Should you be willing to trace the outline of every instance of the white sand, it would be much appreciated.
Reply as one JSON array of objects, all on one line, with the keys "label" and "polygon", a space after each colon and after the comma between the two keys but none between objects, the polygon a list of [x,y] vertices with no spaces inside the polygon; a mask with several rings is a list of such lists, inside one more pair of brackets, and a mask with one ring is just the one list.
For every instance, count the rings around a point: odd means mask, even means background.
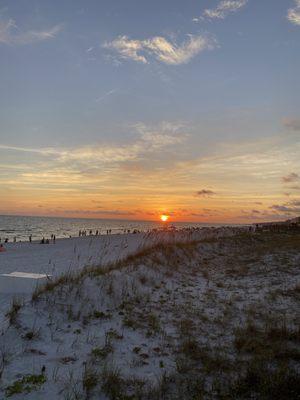
[{"label": "white sand", "polygon": [[40,244],[37,242],[30,243],[26,242],[16,243],[10,243],[5,245],[7,251],[0,254],[0,273],[9,273],[17,271],[32,273],[44,273],[52,275],[58,275],[69,270],[75,270],[83,267],[86,265],[92,265],[115,260],[122,256],[126,256],[130,251],[136,251],[143,239],[143,234],[136,235],[122,235],[96,236],[65,239],[57,239],[55,244]]},{"label": "white sand", "polygon": [[[69,281],[48,292],[42,294],[36,302],[29,303],[19,310],[16,319],[0,337],[0,353],[7,362],[2,365],[3,372],[0,385],[0,399],[6,387],[30,374],[39,375],[43,369],[48,380],[28,394],[12,395],[13,399],[27,398],[36,400],[51,399],[109,399],[100,391],[104,380],[102,371],[118,368],[126,388],[130,390],[134,378],[152,386],[159,386],[164,376],[177,377],[169,382],[176,382],[177,396],[165,398],[188,399],[197,397],[184,397],[199,372],[205,377],[209,389],[213,378],[225,373],[227,367],[234,371],[246,361],[244,352],[237,351],[235,343],[238,328],[249,326],[276,326],[284,320],[289,332],[296,332],[298,313],[299,251],[292,236],[281,245],[277,237],[274,245],[269,237],[245,235],[238,237],[168,247],[164,250],[155,248],[145,256],[135,257],[134,261],[104,274],[87,275],[76,282]],[[192,240],[197,238],[230,236],[234,231],[228,229],[193,233],[155,234],[145,238],[136,236],[127,237],[128,243],[132,241],[131,250],[144,240],[149,244],[156,240]],[[97,387],[88,396],[83,384],[83,378],[86,371],[97,376]],[[178,379],[183,376],[188,377],[195,373],[185,388]],[[186,347],[187,338],[195,340],[197,347]],[[112,250],[119,239],[112,237],[108,248]],[[187,375],[180,372],[187,365],[189,369]],[[108,251],[107,258],[117,256],[117,251],[112,254]],[[73,241],[67,241],[61,248],[67,248]],[[162,398],[153,394],[152,399]],[[99,238],[98,243],[105,238]]]},{"label": "white sand", "polygon": [[[136,252],[140,249],[164,241],[188,241],[201,239],[206,237],[215,236],[230,235],[238,229],[226,227],[217,229],[211,228],[205,228],[198,230],[162,231],[153,231],[149,233],[107,235],[97,236],[80,237],[67,239],[57,239],[55,244],[41,244],[38,242],[27,242],[11,243],[5,244],[6,251],[0,254],[0,275],[9,274],[16,272],[34,274],[46,274],[52,277],[58,276],[69,271],[74,271],[79,270],[86,266],[92,266],[116,261]],[[5,283],[1,282],[2,277],[0,276],[0,325],[1,326],[5,312],[16,294],[20,295],[28,291],[27,289],[21,292],[20,285],[13,285],[11,294],[6,286],[5,290],[1,290]],[[15,287],[18,287],[17,292]]]}]

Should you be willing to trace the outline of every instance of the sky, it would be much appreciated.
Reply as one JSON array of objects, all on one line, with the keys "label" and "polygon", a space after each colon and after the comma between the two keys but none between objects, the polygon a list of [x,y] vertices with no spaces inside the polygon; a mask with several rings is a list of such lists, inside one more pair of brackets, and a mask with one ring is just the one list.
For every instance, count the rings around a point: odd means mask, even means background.
[{"label": "sky", "polygon": [[175,221],[223,222],[244,223],[285,219],[300,216],[300,0],[151,0],[22,0],[0,0],[0,214],[156,220],[160,214],[167,214]]}]

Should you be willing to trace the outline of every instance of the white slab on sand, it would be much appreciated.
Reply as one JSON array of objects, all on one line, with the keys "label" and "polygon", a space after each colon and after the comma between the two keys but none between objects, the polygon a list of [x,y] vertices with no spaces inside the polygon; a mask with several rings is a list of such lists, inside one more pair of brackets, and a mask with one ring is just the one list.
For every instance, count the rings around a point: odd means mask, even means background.
[{"label": "white slab on sand", "polygon": [[8,274],[4,274],[0,275],[0,277],[12,277],[21,278],[34,279],[38,279],[47,278],[48,275],[44,274],[30,273],[16,271]]},{"label": "white slab on sand", "polygon": [[43,284],[46,280],[50,278],[48,275],[44,274],[30,273],[16,271],[14,272],[0,275],[0,293],[11,293],[16,294],[31,293],[38,284]]}]

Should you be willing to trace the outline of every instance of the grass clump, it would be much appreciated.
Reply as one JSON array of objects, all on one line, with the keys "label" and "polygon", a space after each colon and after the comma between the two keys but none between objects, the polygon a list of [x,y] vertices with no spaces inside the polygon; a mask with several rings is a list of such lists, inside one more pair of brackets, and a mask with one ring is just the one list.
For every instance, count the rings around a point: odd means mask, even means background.
[{"label": "grass clump", "polygon": [[182,353],[188,358],[195,361],[198,361],[206,357],[207,354],[206,349],[202,348],[195,339],[190,337],[183,341],[179,349],[179,352]]},{"label": "grass clump", "polygon": [[242,352],[265,358],[271,358],[275,360],[292,359],[299,361],[300,359],[300,353],[297,349],[290,346],[290,343],[299,344],[300,340],[300,330],[287,327],[285,323],[277,323],[275,322],[269,325],[267,323],[262,329],[249,322],[245,327],[236,329],[235,334],[234,345],[238,352]]},{"label": "grass clump", "polygon": [[40,388],[46,381],[47,380],[45,375],[44,374],[41,374],[37,375],[30,375],[23,377],[23,378],[16,381],[11,385],[7,387],[6,388],[6,397],[10,397],[16,394],[25,393],[29,393]]},{"label": "grass clump", "polygon": [[97,372],[92,368],[88,366],[85,366],[82,378],[82,384],[83,388],[88,396],[89,396],[90,392],[96,387],[99,381],[99,376]]},{"label": "grass clump", "polygon": [[113,348],[111,344],[109,343],[108,342],[105,346],[101,347],[97,347],[93,349],[92,348],[91,355],[95,358],[105,359],[109,354],[113,352]]},{"label": "grass clump", "polygon": [[257,362],[256,360],[252,360],[245,372],[240,374],[237,378],[231,381],[226,385],[220,385],[217,389],[218,396],[217,398],[221,400],[240,399],[281,400],[285,400],[300,399],[300,377],[299,373],[283,365],[276,368],[271,368],[265,363]]},{"label": "grass clump", "polygon": [[16,298],[14,298],[12,302],[10,310],[7,312],[6,316],[9,320],[9,323],[12,324],[16,323],[16,321],[18,313],[22,306],[22,303],[20,299]]},{"label": "grass clump", "polygon": [[102,311],[95,310],[93,313],[93,318],[98,319],[107,319],[111,318],[111,315],[109,314],[107,314]]},{"label": "grass clump", "polygon": [[29,340],[33,340],[39,338],[40,333],[39,330],[34,329],[32,330],[27,332],[23,337],[24,339]]},{"label": "grass clump", "polygon": [[140,326],[140,325],[136,318],[129,314],[127,314],[126,316],[125,314],[123,321],[123,325],[128,328],[130,328],[134,330],[138,329]]},{"label": "grass clump", "polygon": [[156,315],[152,313],[147,316],[148,333],[147,331],[148,336],[152,336],[152,335],[157,333],[160,332],[161,329],[159,317],[158,319],[157,315]]},{"label": "grass clump", "polygon": [[[109,368],[105,367],[102,372],[102,389],[105,395],[107,395],[110,400],[125,400],[126,398],[124,394],[123,385],[124,382],[119,369],[115,367]],[[128,396],[127,399],[129,399]]]}]

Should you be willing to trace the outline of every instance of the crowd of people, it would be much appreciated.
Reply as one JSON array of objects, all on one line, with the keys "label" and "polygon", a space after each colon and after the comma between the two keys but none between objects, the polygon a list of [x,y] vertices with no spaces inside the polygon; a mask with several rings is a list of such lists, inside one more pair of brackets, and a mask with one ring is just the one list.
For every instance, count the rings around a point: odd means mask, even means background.
[{"label": "crowd of people", "polygon": [[[99,236],[103,233],[99,230],[98,229],[94,231],[92,229],[88,230],[84,229],[83,230],[79,230],[78,235],[79,237],[94,236]],[[50,238],[46,238],[44,235],[42,238],[39,242],[41,244],[51,244],[51,243],[55,244],[56,242],[56,236],[55,234],[51,234]],[[140,230],[134,229],[133,230],[129,229],[124,229],[123,232],[125,234],[130,234],[128,233],[136,234],[141,232]],[[2,243],[2,238],[0,238],[0,252],[4,252],[5,248]],[[112,229],[106,229],[105,233],[108,235],[114,234],[113,233]],[[33,240],[33,238],[32,233],[28,236],[28,240],[31,244]],[[10,239],[6,237],[6,238],[3,239],[3,243],[5,244],[10,242]],[[11,240],[14,244],[18,241],[16,235],[15,238],[14,236]],[[68,238],[72,238],[71,234]],[[20,243],[22,241],[20,240],[19,240]]]}]

